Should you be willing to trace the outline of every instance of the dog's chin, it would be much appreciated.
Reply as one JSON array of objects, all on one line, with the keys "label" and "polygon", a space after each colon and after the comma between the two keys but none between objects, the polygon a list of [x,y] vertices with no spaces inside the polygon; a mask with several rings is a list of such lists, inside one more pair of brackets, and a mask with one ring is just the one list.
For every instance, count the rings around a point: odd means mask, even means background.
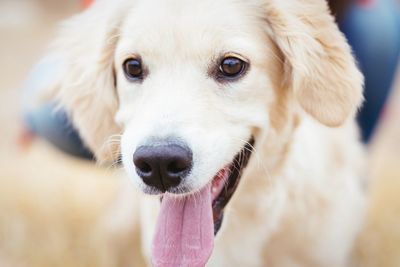
[{"label": "dog's chin", "polygon": [[[247,165],[253,151],[255,141],[253,137],[251,137],[241,150],[233,159],[231,163],[219,170],[211,180],[211,185],[212,205],[214,225],[214,234],[216,235],[220,229],[223,221],[224,210],[238,187],[242,174]],[[195,194],[199,191],[185,186],[180,186],[180,187],[168,189],[168,193],[175,195],[179,198]],[[153,187],[143,186],[142,189],[145,194],[152,195],[156,195],[160,196],[160,201],[162,201],[163,193],[159,190]]]}]

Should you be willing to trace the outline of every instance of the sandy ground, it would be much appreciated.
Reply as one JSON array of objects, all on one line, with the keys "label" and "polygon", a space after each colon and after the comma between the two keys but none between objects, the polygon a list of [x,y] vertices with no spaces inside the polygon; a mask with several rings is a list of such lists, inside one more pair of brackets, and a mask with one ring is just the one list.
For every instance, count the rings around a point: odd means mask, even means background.
[{"label": "sandy ground", "polygon": [[[47,44],[54,34],[57,22],[80,9],[77,1],[35,0],[1,0],[0,5],[0,71],[0,134],[0,227],[0,266],[41,266],[142,266],[141,261],[135,253],[138,249],[136,240],[137,236],[129,224],[133,218],[129,218],[117,228],[105,227],[103,220],[107,215],[121,188],[130,187],[114,171],[97,167],[90,163],[71,158],[61,153],[42,141],[36,141],[29,149],[17,146],[16,138],[20,124],[19,109],[20,88],[31,67],[45,53]],[[400,89],[400,77],[382,124],[374,141],[369,149],[370,157],[369,172],[371,176],[369,207],[368,217],[356,251],[363,267],[400,267]]]}]

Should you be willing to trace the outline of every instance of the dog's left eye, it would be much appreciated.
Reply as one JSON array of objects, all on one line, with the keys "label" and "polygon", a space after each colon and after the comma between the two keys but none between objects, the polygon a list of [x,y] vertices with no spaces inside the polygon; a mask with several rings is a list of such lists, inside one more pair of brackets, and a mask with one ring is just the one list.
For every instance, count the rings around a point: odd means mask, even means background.
[{"label": "dog's left eye", "polygon": [[236,77],[243,73],[243,70],[244,72],[246,66],[246,62],[238,58],[232,56],[224,58],[221,62],[220,67],[221,74],[222,74],[227,77],[232,78]]},{"label": "dog's left eye", "polygon": [[131,80],[138,80],[143,78],[143,70],[142,63],[140,59],[128,59],[123,63],[123,67],[126,77]]}]

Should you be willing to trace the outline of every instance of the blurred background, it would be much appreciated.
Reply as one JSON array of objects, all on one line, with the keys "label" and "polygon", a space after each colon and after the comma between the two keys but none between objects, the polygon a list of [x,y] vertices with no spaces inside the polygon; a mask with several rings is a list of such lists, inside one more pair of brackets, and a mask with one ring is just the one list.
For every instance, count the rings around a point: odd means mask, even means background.
[{"label": "blurred background", "polygon": [[[21,111],[21,92],[29,72],[46,52],[60,21],[81,11],[86,3],[78,0],[0,0],[0,192],[0,267],[91,266],[142,266],[137,243],[138,234],[133,231],[134,215],[120,218],[118,209],[128,211],[133,208],[129,205],[115,209],[113,205],[118,202],[119,192],[131,187],[115,169],[96,167],[92,162],[67,155],[44,140],[24,134]],[[383,39],[374,33],[373,29],[383,33],[391,26],[380,23],[390,16],[378,1],[358,1],[358,9],[344,1],[337,1],[334,8],[341,28],[346,34],[354,48],[362,69],[367,76],[367,88],[372,95],[367,96],[367,101],[385,103],[384,107],[373,111],[361,122],[367,130],[371,120],[379,117],[379,125],[366,131],[364,138],[368,141],[369,206],[367,219],[355,252],[361,262],[361,267],[400,267],[400,72],[393,66],[388,70],[384,69],[390,64],[378,65],[382,56],[364,59],[364,54],[372,50],[397,51],[400,47],[394,38]],[[367,38],[352,27],[354,22],[350,18],[355,18],[356,22],[366,26]],[[387,74],[382,80],[369,77],[382,69]],[[400,28],[394,26],[389,34],[400,35]],[[390,55],[392,65],[398,61],[395,52]],[[398,2],[389,0],[393,5],[389,9],[398,8]],[[359,45],[371,43],[367,50]],[[400,17],[393,16],[397,20],[400,26]],[[376,15],[374,8],[382,12]],[[393,78],[387,76],[393,70]],[[109,217],[117,218],[110,222]],[[126,215],[130,212],[119,212]]]}]

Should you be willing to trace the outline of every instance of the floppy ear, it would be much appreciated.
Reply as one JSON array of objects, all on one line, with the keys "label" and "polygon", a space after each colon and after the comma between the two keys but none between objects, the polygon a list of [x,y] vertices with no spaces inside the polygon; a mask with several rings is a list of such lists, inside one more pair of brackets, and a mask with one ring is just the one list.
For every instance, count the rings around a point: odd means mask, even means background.
[{"label": "floppy ear", "polygon": [[303,109],[318,121],[328,126],[340,126],[350,115],[354,115],[362,100],[363,77],[357,68],[349,46],[330,14],[326,1],[322,0],[306,0],[300,1],[290,0],[269,0],[265,2],[266,18],[272,30],[272,37],[283,54],[284,60],[284,76],[288,86],[292,89],[298,101]]},{"label": "floppy ear", "polygon": [[117,144],[108,143],[110,137],[120,133],[120,129],[114,121],[114,115],[118,105],[118,101],[116,93],[113,61],[115,48],[118,41],[119,26],[128,7],[123,5],[121,1],[106,1],[98,0],[90,9],[80,14],[63,24],[58,39],[55,43],[55,54],[60,57],[64,66],[60,81],[53,88],[51,93],[55,95],[61,107],[69,113],[75,126],[86,144],[95,154],[97,159],[101,161],[112,161],[116,155]]}]

